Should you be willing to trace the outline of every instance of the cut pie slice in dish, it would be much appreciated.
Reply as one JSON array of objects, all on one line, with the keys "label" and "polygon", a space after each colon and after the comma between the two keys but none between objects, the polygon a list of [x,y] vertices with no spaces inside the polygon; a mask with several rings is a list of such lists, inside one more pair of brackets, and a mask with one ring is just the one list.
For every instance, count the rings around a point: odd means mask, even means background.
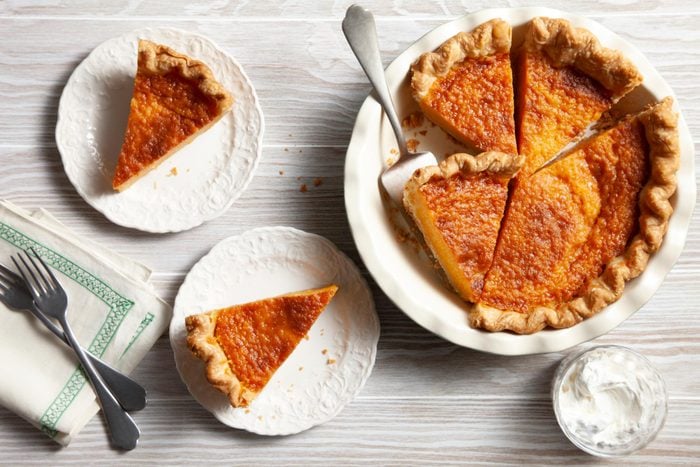
[{"label": "cut pie slice in dish", "polygon": [[178,53],[168,47],[140,39],[138,47],[138,63],[126,132],[113,179],[113,189],[122,191],[219,120],[231,106],[233,102],[231,95],[217,82],[209,68],[201,62]]},{"label": "cut pie slice in dish", "polygon": [[233,407],[247,407],[263,389],[273,375],[307,334],[316,320],[331,300],[338,288],[335,284],[322,288],[303,291],[186,317],[187,345],[195,355],[206,363],[206,378],[213,386],[228,396]]},{"label": "cut pie slice in dish", "polygon": [[411,84],[414,96],[426,116],[448,133],[464,144],[482,151],[499,151],[511,154],[517,153],[514,118],[513,80],[509,54],[511,46],[511,26],[503,20],[495,19],[481,25],[469,33],[460,33],[444,42],[435,52],[423,54],[412,66]]},{"label": "cut pie slice in dish", "polygon": [[588,30],[573,27],[566,19],[534,18],[527,29],[523,46],[519,54],[516,77],[517,89],[516,119],[518,127],[519,152],[527,157],[519,178],[532,173],[557,153],[604,113],[616,102],[640,83],[642,79],[635,66],[619,52],[603,47]]},{"label": "cut pie slice in dish", "polygon": [[490,267],[508,195],[508,182],[520,167],[523,159],[519,156],[496,152],[488,152],[475,156],[460,153],[450,156],[438,166],[427,167],[417,170],[404,189],[404,205],[421,233],[429,253],[443,270],[449,282],[463,299],[473,302],[477,301],[481,294],[485,273]]},{"label": "cut pie slice in dish", "polygon": [[566,157],[519,182],[512,195],[499,238],[491,268],[487,273],[479,302],[470,313],[471,325],[493,331],[510,330],[519,333],[532,333],[549,326],[556,328],[568,327],[596,313],[620,297],[626,282],[638,276],[645,268],[650,255],[659,248],[673,210],[669,200],[677,188],[675,175],[679,162],[677,116],[673,110],[671,98],[624,120],[584,141]]}]

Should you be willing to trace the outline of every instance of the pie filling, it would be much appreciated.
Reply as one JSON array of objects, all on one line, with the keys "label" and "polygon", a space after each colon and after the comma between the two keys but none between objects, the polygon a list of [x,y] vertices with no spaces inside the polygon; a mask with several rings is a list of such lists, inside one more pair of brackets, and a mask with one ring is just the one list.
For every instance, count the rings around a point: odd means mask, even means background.
[{"label": "pie filling", "polygon": [[513,87],[510,59],[506,52],[497,55],[478,58],[468,58],[452,68],[445,76],[436,80],[425,99],[419,102],[423,112],[432,120],[462,142],[483,151],[493,150],[513,154],[517,153],[515,137]]},{"label": "pie filling", "polygon": [[243,386],[254,392],[259,392],[267,383],[274,373],[288,357],[308,332],[333,295],[334,290],[317,294],[297,296],[296,295],[276,298],[225,309],[218,313],[214,335],[226,356],[230,367]]},{"label": "pie filling", "polygon": [[490,266],[501,220],[504,210],[508,192],[507,180],[497,176],[480,174],[468,175],[457,174],[447,179],[434,180],[425,184],[412,196],[415,218],[419,224],[425,240],[453,286],[464,299],[474,302],[480,297],[483,286],[484,276]]},{"label": "pie filling", "polygon": [[486,277],[481,303],[500,309],[527,312],[541,306],[555,308],[581,294],[592,280],[601,275],[606,264],[623,252],[639,218],[638,202],[640,193],[648,175],[647,147],[643,127],[636,119],[632,119],[596,136],[565,158],[527,178],[518,179],[512,195],[511,206],[505,217],[492,265]]},{"label": "pie filling", "polygon": [[520,176],[531,174],[557,153],[568,143],[574,139],[592,123],[598,120],[603,113],[611,107],[613,103],[610,93],[596,81],[573,67],[555,67],[547,56],[541,53],[523,52],[517,62],[519,91],[517,101],[518,138],[520,153],[528,156]]},{"label": "pie filling", "polygon": [[218,120],[232,104],[232,98],[215,79],[210,69],[204,64],[178,53],[167,47],[143,40],[139,40],[138,65],[124,140],[118,159],[113,179],[113,189],[122,191],[143,175],[157,166],[168,157]]},{"label": "pie filling", "polygon": [[120,157],[120,163],[114,177],[114,183],[120,185],[143,168],[151,165],[216,118],[219,112],[217,100],[201,92],[196,83],[182,78],[175,73],[164,75],[142,73],[136,76],[128,124],[121,153],[130,157]]},{"label": "pie filling", "polygon": [[216,388],[227,395],[233,407],[247,407],[265,387],[273,375],[283,364],[305,336],[336,293],[338,288],[335,284],[322,288],[298,292],[190,316],[186,317],[187,345],[196,357],[204,361],[206,378]]}]

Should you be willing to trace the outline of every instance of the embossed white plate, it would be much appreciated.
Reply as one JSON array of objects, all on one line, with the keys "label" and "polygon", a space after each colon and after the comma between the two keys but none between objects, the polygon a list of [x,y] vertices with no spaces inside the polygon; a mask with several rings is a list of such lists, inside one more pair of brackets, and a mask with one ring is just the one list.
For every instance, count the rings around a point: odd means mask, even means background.
[{"label": "embossed white plate", "polygon": [[[320,236],[285,227],[255,229],[220,242],[191,269],[177,295],[170,330],[170,337],[178,371],[192,395],[223,424],[265,435],[285,435],[299,432],[332,419],[360,390],[369,376],[374,364],[379,333],[379,323],[370,291],[356,266],[328,240]],[[339,285],[338,292],[308,333],[308,339],[302,341],[247,409],[230,407],[227,397],[208,384],[204,374],[204,364],[193,356],[186,345],[185,316],[296,291],[325,286],[331,283]]]},{"label": "embossed white plate", "polygon": [[[263,117],[254,88],[236,60],[203,36],[176,29],[140,29],[109,40],[98,46],[75,70],[65,86],[59,105],[56,139],[66,173],[80,195],[91,205],[116,224],[155,233],[182,231],[199,225],[224,213],[241,194],[251,179],[261,154],[261,144],[264,127]],[[141,38],[163,44],[205,63],[211,68],[215,76],[234,97],[234,106],[220,121],[122,193],[115,193],[111,183],[126,126],[137,60],[137,41]]]},{"label": "embossed white plate", "polygon": [[[549,329],[530,335],[518,335],[506,332],[491,333],[471,328],[467,320],[466,305],[445,286],[426,259],[417,255],[413,245],[400,243],[377,188],[377,180],[396,146],[395,139],[377,101],[370,95],[360,109],[346,157],[345,174],[345,200],[352,232],[360,253],[367,267],[381,288],[394,303],[421,326],[459,345],[496,354],[517,355],[558,351],[584,342],[610,331],[643,306],[660,286],[681,252],[686,238],[696,197],[694,162],[694,146],[682,113],[679,122],[681,156],[677,192],[672,201],[674,210],[665,239],[659,251],[651,257],[647,268],[641,276],[628,283],[621,298],[598,314],[570,328],[558,330]],[[605,46],[620,50],[634,62],[644,77],[644,83],[618,104],[628,109],[674,94],[670,87],[638,49],[595,21],[560,11],[542,8],[505,8],[479,11],[442,25],[426,34],[397,57],[387,69],[387,80],[401,118],[419,109],[412,99],[407,77],[410,66],[421,54],[435,49],[445,40],[461,31],[468,31],[489,19],[500,17],[512,24],[514,48],[521,44],[524,25],[535,16],[561,17],[594,33]],[[411,131],[407,136],[421,141],[418,150],[430,150],[438,156],[455,152],[455,147],[440,130],[426,125],[426,135]]]}]

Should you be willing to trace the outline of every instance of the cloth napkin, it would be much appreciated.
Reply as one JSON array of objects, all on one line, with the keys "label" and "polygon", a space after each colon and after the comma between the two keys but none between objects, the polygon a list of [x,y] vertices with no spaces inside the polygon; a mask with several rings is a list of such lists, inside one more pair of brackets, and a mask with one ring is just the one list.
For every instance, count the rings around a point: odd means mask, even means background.
[{"label": "cloth napkin", "polygon": [[[135,368],[169,324],[172,313],[170,306],[159,298],[147,282],[152,272],[147,268],[75,235],[43,209],[27,211],[5,201],[0,201],[0,263],[14,269],[10,256],[32,246],[52,269],[69,296],[68,320],[83,347],[121,371],[128,374]],[[95,394],[79,367],[76,357],[64,344],[46,330],[31,313],[12,311],[0,303],[0,404],[19,415],[63,445],[67,445],[99,410]]]}]

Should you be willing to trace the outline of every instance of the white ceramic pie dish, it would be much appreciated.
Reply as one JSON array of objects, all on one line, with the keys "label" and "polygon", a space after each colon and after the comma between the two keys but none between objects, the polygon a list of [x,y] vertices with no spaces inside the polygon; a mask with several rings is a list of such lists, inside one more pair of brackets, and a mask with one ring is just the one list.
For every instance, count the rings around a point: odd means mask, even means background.
[{"label": "white ceramic pie dish", "polygon": [[[224,213],[243,192],[250,181],[261,155],[264,120],[254,88],[242,68],[235,59],[204,36],[173,28],[146,28],[129,32],[100,44],[76,68],[64,88],[59,105],[56,140],[67,176],[83,199],[113,222],[123,226],[155,233],[182,231],[195,227]],[[218,122],[127,189],[118,193],[113,190],[111,183],[125,131],[136,68],[138,39],[146,39],[169,46],[208,65],[216,78],[234,96],[234,105]]]},{"label": "white ceramic pie dish", "polygon": [[[636,279],[628,283],[621,298],[595,316],[572,327],[559,330],[547,329],[531,335],[518,335],[507,332],[492,333],[470,328],[467,318],[467,305],[445,286],[423,253],[417,253],[415,245],[397,240],[396,228],[406,228],[400,216],[387,211],[378,191],[378,178],[396,145],[389,123],[384,117],[378,102],[370,95],[360,109],[347,153],[345,169],[345,200],[351,229],[359,251],[368,269],[381,288],[396,305],[421,326],[456,344],[483,351],[506,355],[518,355],[558,351],[574,346],[610,331],[643,306],[660,286],[682,251],[695,202],[694,149],[688,128],[681,113],[679,124],[681,155],[677,191],[672,200],[674,210],[665,239],[659,251],[651,258],[645,271]],[[408,76],[410,65],[423,53],[434,50],[445,40],[461,31],[467,31],[492,18],[501,18],[513,25],[513,48],[521,43],[524,26],[532,17],[543,16],[564,18],[593,32],[605,46],[620,50],[634,62],[644,77],[644,83],[618,104],[621,109],[632,109],[667,96],[674,96],[673,91],[638,49],[598,23],[588,19],[556,10],[541,8],[487,9],[462,17],[438,27],[421,38],[397,57],[387,68],[387,80],[400,117],[404,117],[419,109],[411,97]],[[439,129],[425,125],[426,135],[411,132],[406,136],[420,141],[419,150],[431,150],[439,157],[453,152],[456,148]]]}]

